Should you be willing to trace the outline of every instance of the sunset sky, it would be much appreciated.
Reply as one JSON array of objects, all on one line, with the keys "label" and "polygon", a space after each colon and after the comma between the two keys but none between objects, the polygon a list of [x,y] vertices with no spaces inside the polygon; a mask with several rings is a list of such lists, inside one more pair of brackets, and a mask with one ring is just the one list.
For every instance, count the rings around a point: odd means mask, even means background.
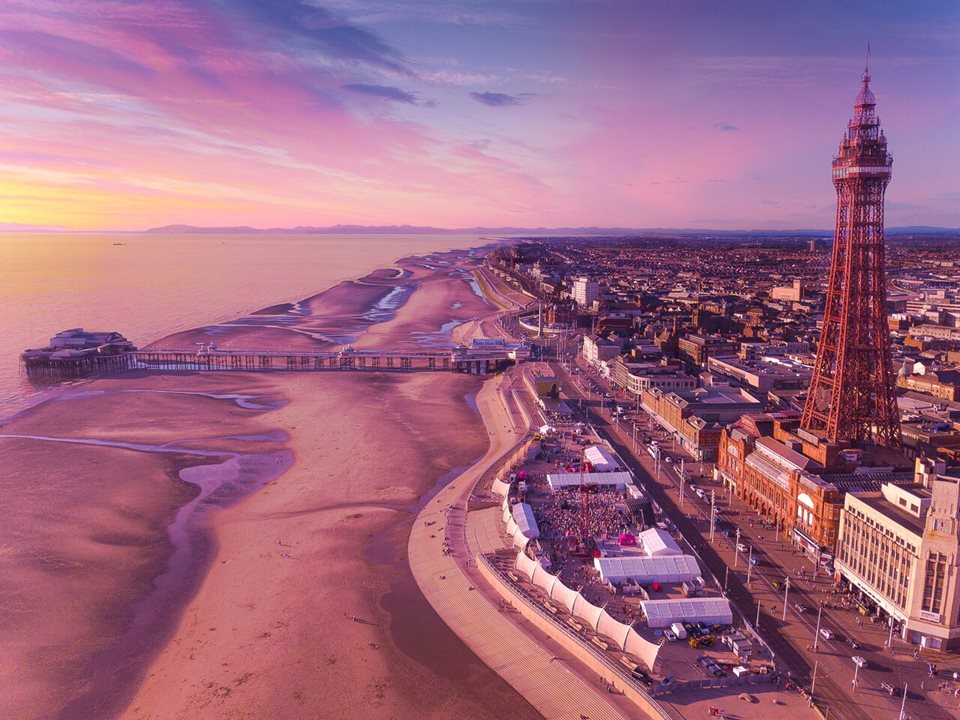
[{"label": "sunset sky", "polygon": [[878,110],[894,157],[894,176],[887,194],[887,225],[960,225],[960,6],[959,2],[692,2],[660,0],[1,0],[0,13],[0,229],[33,226],[75,229],[138,229],[170,223],[271,226],[358,224],[681,227],[726,229],[831,227],[835,199],[829,165],[857,95],[868,41]]}]

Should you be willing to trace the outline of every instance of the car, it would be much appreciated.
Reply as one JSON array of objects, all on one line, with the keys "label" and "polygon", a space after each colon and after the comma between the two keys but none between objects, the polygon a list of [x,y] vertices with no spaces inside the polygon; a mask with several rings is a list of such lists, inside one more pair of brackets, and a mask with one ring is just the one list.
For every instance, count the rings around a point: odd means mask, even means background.
[{"label": "car", "polygon": [[664,630],[664,635],[668,641],[673,642],[678,639],[677,635],[671,630],[667,629],[668,630]]},{"label": "car", "polygon": [[732,533],[729,529],[724,529],[722,530],[721,531],[721,535],[728,538],[731,537]]},{"label": "car", "polygon": [[639,668],[632,671],[631,674],[644,685],[648,687],[652,685],[653,681],[649,674]]},{"label": "car", "polygon": [[819,632],[822,637],[827,640],[831,640],[835,637],[835,633],[827,628],[821,628]]},{"label": "car", "polygon": [[736,549],[740,552],[747,552],[748,550],[748,546],[742,542],[738,542],[736,546]]},{"label": "car", "polygon": [[750,564],[754,566],[758,565],[759,560],[757,556],[753,554],[750,558]]},{"label": "car", "polygon": [[665,462],[668,463],[673,463],[673,458],[669,456],[666,456],[665,458]]},{"label": "car", "polygon": [[862,647],[861,644],[852,638],[851,638],[849,642],[852,649],[859,649]]},{"label": "car", "polygon": [[798,613],[806,613],[807,611],[807,607],[801,603],[796,603],[795,602],[794,607]]},{"label": "car", "polygon": [[862,669],[867,665],[866,659],[861,656],[854,656],[851,658],[855,665]]},{"label": "car", "polygon": [[902,693],[902,688],[890,684],[886,682],[882,682],[880,686],[883,690],[887,692],[891,696],[900,696]]}]

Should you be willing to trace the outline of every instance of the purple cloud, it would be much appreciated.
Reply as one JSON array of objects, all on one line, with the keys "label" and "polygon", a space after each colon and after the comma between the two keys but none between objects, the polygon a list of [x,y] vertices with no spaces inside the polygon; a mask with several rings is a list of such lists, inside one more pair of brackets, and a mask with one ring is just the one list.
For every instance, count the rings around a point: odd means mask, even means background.
[{"label": "purple cloud", "polygon": [[739,127],[728,123],[722,122],[714,123],[713,128],[719,131],[725,132],[729,132],[738,131]]},{"label": "purple cloud", "polygon": [[471,92],[470,97],[482,104],[492,107],[503,107],[514,106],[522,104],[522,100],[520,96],[509,95],[505,93],[489,92]]},{"label": "purple cloud", "polygon": [[359,83],[342,84],[342,88],[351,92],[369,95],[407,104],[417,104],[416,95],[412,93],[393,86],[387,86]]}]

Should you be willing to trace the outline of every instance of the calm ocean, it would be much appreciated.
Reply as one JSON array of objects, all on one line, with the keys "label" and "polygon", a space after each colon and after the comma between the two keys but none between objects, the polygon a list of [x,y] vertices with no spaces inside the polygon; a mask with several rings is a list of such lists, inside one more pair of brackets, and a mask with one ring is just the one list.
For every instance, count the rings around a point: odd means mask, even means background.
[{"label": "calm ocean", "polygon": [[24,348],[44,346],[57,331],[73,327],[119,331],[140,346],[178,331],[231,319],[274,304],[304,299],[343,280],[357,278],[376,268],[388,267],[401,257],[455,248],[470,248],[487,242],[476,235],[300,235],[1,234],[0,245],[0,419],[37,401],[50,391],[34,387],[19,370],[18,355]]}]

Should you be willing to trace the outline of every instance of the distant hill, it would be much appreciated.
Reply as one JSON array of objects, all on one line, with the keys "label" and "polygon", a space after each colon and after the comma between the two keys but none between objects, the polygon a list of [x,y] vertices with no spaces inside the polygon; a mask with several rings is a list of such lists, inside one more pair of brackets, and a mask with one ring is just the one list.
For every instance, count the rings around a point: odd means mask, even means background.
[{"label": "distant hill", "polygon": [[[831,237],[834,231],[823,229],[770,230],[723,230],[675,228],[576,227],[554,228],[491,227],[441,228],[426,226],[400,225],[375,226],[343,224],[323,227],[301,226],[290,228],[271,228],[263,229],[246,226],[202,227],[178,224],[146,229],[151,234],[367,234],[470,234],[493,235],[610,236],[651,235],[742,237]],[[957,234],[959,229],[924,226],[906,226],[886,228],[887,235]]]}]

